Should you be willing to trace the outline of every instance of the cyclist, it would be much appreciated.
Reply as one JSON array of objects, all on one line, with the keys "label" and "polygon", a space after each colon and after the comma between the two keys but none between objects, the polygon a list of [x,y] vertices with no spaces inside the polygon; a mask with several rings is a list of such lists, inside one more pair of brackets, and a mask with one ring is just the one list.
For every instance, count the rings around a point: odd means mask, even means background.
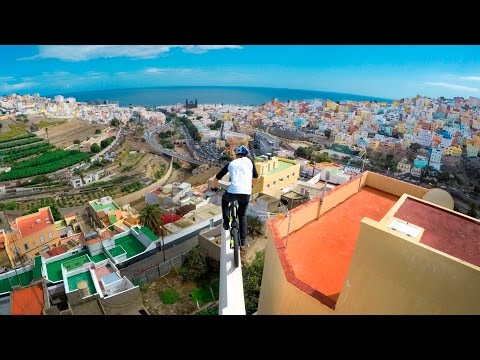
[{"label": "cyclist", "polygon": [[242,249],[247,246],[247,225],[246,212],[249,202],[252,189],[252,178],[258,178],[258,174],[252,160],[248,157],[249,153],[248,149],[243,144],[235,148],[236,158],[227,164],[215,177],[211,183],[211,188],[217,188],[219,179],[220,181],[228,172],[230,176],[230,184],[227,190],[222,197],[223,226],[225,230],[229,230],[229,211],[228,206],[231,201],[237,200],[239,205],[238,210],[240,241],[240,245]]}]

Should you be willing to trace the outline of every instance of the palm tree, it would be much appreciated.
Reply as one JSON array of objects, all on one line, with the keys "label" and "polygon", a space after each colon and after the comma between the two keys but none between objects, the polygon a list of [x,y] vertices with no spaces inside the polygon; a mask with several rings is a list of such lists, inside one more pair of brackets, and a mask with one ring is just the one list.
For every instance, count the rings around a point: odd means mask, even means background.
[{"label": "palm tree", "polygon": [[152,230],[157,234],[160,229],[161,225],[161,220],[162,213],[160,209],[157,205],[152,204],[148,204],[147,206],[140,211],[140,215],[139,219],[142,226],[146,226]]}]

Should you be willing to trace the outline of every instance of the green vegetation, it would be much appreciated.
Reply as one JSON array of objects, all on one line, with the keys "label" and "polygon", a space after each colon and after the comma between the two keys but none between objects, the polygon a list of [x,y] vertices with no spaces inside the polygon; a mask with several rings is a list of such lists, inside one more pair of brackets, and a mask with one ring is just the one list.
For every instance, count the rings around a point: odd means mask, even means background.
[{"label": "green vegetation", "polygon": [[470,203],[470,207],[468,213],[467,211],[467,215],[475,218],[477,217],[477,207],[475,203],[471,202]]},{"label": "green vegetation", "polygon": [[12,137],[11,137],[3,139],[0,140],[0,144],[2,143],[19,140],[33,137],[37,137],[36,136],[35,134],[28,133],[23,135]]},{"label": "green vegetation", "polygon": [[329,139],[331,137],[332,131],[330,129],[326,129],[324,132],[324,135]]},{"label": "green vegetation", "polygon": [[101,134],[102,131],[100,129],[96,129],[95,132],[95,134]]},{"label": "green vegetation", "polygon": [[0,210],[16,210],[17,208],[17,203],[14,201],[8,201],[0,203]]},{"label": "green vegetation", "polygon": [[173,149],[173,145],[171,144],[170,140],[161,140],[160,145],[165,148],[168,149]]},{"label": "green vegetation", "polygon": [[155,178],[157,179],[161,179],[164,175],[166,172],[166,168],[165,164],[161,164],[160,163],[159,168],[154,174]]},{"label": "green vegetation", "polygon": [[113,136],[111,137],[110,137],[101,141],[100,144],[101,148],[103,149],[109,146],[115,139],[115,137]]},{"label": "green vegetation", "polygon": [[154,233],[159,231],[161,224],[161,218],[162,214],[161,210],[158,205],[151,204],[147,204],[140,212],[139,220],[141,225],[151,229]]},{"label": "green vegetation", "polygon": [[7,151],[8,155],[0,151],[0,156],[4,156],[3,159],[4,162],[12,162],[16,160],[21,159],[33,155],[38,155],[42,154],[55,147],[53,145],[42,142],[43,143],[36,144],[32,146],[11,149]]},{"label": "green vegetation", "polygon": [[196,127],[191,121],[191,120],[184,116],[185,117],[180,118],[180,120],[186,127],[189,133],[194,140],[199,141],[201,140],[201,138],[197,128]]},{"label": "green vegetation", "polygon": [[243,273],[244,291],[245,303],[246,311],[247,315],[251,315],[257,311],[260,292],[265,256],[265,251],[260,251],[262,252],[257,252],[255,258],[250,265],[243,267]]},{"label": "green vegetation", "polygon": [[177,170],[181,168],[180,164],[179,164],[176,162],[174,162],[173,165],[172,165],[175,170]]},{"label": "green vegetation", "polygon": [[218,304],[212,304],[195,313],[194,315],[218,315],[219,311],[218,306]]},{"label": "green vegetation", "polygon": [[159,292],[160,300],[161,300],[163,304],[174,304],[179,300],[180,296],[178,292],[174,289],[172,288],[168,288],[164,290]]},{"label": "green vegetation", "polygon": [[197,282],[202,282],[205,278],[209,271],[208,255],[206,250],[202,248],[197,245],[189,252],[188,252],[183,265],[179,270],[180,275],[182,276],[183,280],[189,280]]},{"label": "green vegetation", "polygon": [[36,137],[32,137],[25,139],[17,140],[17,139],[10,141],[1,143],[0,146],[0,150],[5,149],[12,148],[18,146],[25,145],[37,142],[42,141],[42,139],[38,137],[34,136]]},{"label": "green vegetation", "polygon": [[96,143],[92,143],[90,147],[90,151],[93,153],[99,153],[101,150],[100,146]]},{"label": "green vegetation", "polygon": [[36,124],[37,128],[40,129],[45,128],[51,126],[55,126],[60,125],[66,122],[66,120],[54,122],[50,122],[42,120]]},{"label": "green vegetation", "polygon": [[217,121],[213,124],[209,125],[209,128],[212,130],[216,130],[221,128],[222,124],[222,120],[215,120]]},{"label": "green vegetation", "polygon": [[174,132],[169,130],[161,132],[160,132],[158,136],[159,136],[160,139],[164,139],[169,138],[174,135]]},{"label": "green vegetation", "polygon": [[19,137],[26,134],[30,135],[34,135],[29,133],[28,133],[26,129],[24,124],[14,124],[12,123],[7,126],[9,126],[9,130],[4,132],[0,134],[0,141],[1,143],[3,139],[7,141],[13,138],[21,138]]},{"label": "green vegetation", "polygon": [[120,121],[118,120],[119,119],[113,118],[110,123],[110,125],[114,127],[118,127],[120,125]]},{"label": "green vegetation", "polygon": [[0,175],[0,181],[4,181],[45,174],[53,172],[86,160],[90,158],[90,155],[76,150],[70,151],[57,149],[59,150],[50,151],[32,159],[20,162],[13,166],[11,171]]},{"label": "green vegetation", "polygon": [[75,144],[80,144],[80,140],[78,139],[76,139],[72,142]]},{"label": "green vegetation", "polygon": [[143,188],[143,186],[141,182],[137,181],[132,183],[131,183],[123,187],[122,186],[122,191],[127,193],[131,193],[139,190]]}]

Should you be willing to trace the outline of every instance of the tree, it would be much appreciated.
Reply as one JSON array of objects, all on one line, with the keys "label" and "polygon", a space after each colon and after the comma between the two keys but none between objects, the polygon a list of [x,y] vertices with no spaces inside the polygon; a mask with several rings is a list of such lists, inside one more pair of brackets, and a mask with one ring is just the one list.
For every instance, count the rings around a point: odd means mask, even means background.
[{"label": "tree", "polygon": [[90,150],[93,153],[97,153],[101,151],[101,150],[100,146],[96,143],[95,143],[91,145]]},{"label": "tree", "polygon": [[110,125],[114,127],[118,127],[120,125],[120,121],[118,120],[119,119],[113,118],[110,123]]},{"label": "tree", "polygon": [[208,269],[209,269],[207,261],[208,255],[206,250],[202,248],[197,245],[189,252],[188,252],[183,265],[180,269],[180,273],[183,279],[183,280],[200,281],[208,274]]},{"label": "tree", "polygon": [[296,156],[306,159],[308,158],[308,156],[305,148],[303,147],[298,147],[296,151],[295,152]]},{"label": "tree", "polygon": [[140,211],[140,215],[139,219],[141,225],[146,227],[157,233],[159,232],[161,225],[161,218],[162,214],[161,210],[158,205],[152,204],[148,204]]},{"label": "tree", "polygon": [[256,312],[258,307],[258,303],[262,279],[265,256],[265,251],[261,251],[256,253],[255,258],[250,265],[244,267],[243,270],[244,296],[245,300],[246,314],[250,315]]},{"label": "tree", "polygon": [[330,129],[326,129],[324,132],[325,136],[329,139],[331,135],[331,131]]},{"label": "tree", "polygon": [[[54,221],[58,221],[62,219],[62,216],[56,206],[50,203],[50,205],[48,205],[50,208]],[[42,207],[45,207],[45,202],[42,202],[41,204],[43,203],[43,205],[38,206],[31,209],[23,215],[26,215],[38,212],[38,209]]]},{"label": "tree", "polygon": [[95,132],[95,134],[101,134],[102,131],[100,129],[96,129]]},{"label": "tree", "polygon": [[80,140],[78,139],[76,139],[72,142],[75,144],[80,144]]},{"label": "tree", "polygon": [[256,236],[262,234],[263,224],[257,217],[251,216],[247,216],[248,235],[251,236]]},{"label": "tree", "polygon": [[409,149],[415,152],[417,152],[422,146],[420,144],[416,143],[412,143],[409,147]]},{"label": "tree", "polygon": [[3,126],[3,123],[0,123],[0,130]]}]

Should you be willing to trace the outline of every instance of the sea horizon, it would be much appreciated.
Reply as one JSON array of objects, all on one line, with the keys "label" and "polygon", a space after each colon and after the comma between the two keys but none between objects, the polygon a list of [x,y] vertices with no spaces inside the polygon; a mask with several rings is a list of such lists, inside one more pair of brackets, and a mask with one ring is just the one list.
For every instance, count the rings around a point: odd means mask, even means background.
[{"label": "sea horizon", "polygon": [[180,104],[184,104],[186,99],[190,101],[197,99],[198,104],[223,104],[247,106],[259,106],[275,98],[281,101],[309,101],[317,99],[336,101],[374,101],[391,103],[393,99],[364,95],[313,90],[282,88],[238,86],[157,86],[153,87],[121,88],[49,94],[44,96],[52,98],[57,95],[62,95],[66,97],[75,97],[77,101],[84,102],[99,100],[118,101],[120,106],[166,106]]}]

